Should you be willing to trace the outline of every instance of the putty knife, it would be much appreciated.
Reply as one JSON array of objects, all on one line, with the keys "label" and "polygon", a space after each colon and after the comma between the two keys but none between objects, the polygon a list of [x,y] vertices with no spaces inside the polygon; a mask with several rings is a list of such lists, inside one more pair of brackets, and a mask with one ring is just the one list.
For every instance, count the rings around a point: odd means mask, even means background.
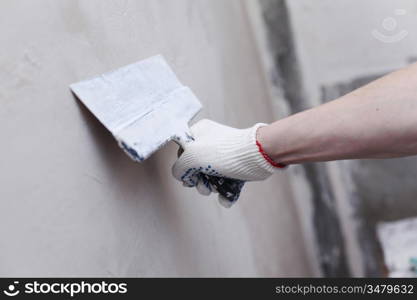
[{"label": "putty knife", "polygon": [[[201,109],[202,105],[190,89],[182,85],[174,73],[161,55],[157,55],[96,77],[69,85],[71,89],[81,101],[113,135],[122,149],[135,161],[143,161],[169,141],[173,140],[181,146],[194,140],[187,124]],[[232,204],[238,199],[243,183],[239,180],[218,177],[201,174],[200,178],[211,183],[218,192]]]}]

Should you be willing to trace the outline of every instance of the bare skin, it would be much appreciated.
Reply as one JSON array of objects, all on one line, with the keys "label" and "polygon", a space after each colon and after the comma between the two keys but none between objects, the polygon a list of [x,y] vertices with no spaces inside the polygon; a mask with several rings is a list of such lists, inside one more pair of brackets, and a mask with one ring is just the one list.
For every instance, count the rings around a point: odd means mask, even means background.
[{"label": "bare skin", "polygon": [[379,158],[390,158],[417,155],[417,63],[406,68],[388,75],[333,101],[293,115],[275,122],[258,130],[257,137],[266,152],[274,161],[288,165],[301,163],[350,159]]}]

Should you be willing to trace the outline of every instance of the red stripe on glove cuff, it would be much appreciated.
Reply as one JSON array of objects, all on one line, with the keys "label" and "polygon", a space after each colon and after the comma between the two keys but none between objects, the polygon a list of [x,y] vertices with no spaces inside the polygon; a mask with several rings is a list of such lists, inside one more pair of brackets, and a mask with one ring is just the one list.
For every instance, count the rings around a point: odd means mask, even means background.
[{"label": "red stripe on glove cuff", "polygon": [[262,145],[258,142],[260,141],[256,141],[256,145],[258,146],[259,151],[265,159],[269,163],[273,166],[279,168],[284,168],[287,166],[284,164],[278,163],[271,159],[266,153],[262,147]]}]

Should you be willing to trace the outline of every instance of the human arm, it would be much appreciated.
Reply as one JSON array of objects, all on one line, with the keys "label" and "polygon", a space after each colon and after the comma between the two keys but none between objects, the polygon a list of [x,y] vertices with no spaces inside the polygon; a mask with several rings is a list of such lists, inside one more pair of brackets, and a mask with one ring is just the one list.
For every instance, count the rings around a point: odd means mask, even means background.
[{"label": "human arm", "polygon": [[288,165],[301,163],[347,159],[402,157],[417,154],[417,63],[407,68],[390,74],[340,98],[312,109],[295,114],[277,121],[269,125],[259,124],[247,129],[237,129],[206,120],[200,121],[191,128],[196,141],[189,144],[173,167],[173,175],[187,186],[196,186],[204,195],[214,191],[212,186],[199,180],[201,174],[210,174],[214,168],[217,176],[238,179],[242,181],[253,181],[266,179],[278,168],[276,164]]},{"label": "human arm", "polygon": [[385,76],[338,99],[312,109],[301,112],[275,122],[258,130],[257,137],[265,150],[273,160],[286,164],[296,164],[300,163],[348,159],[377,158],[391,158],[417,154],[417,63],[409,67]]}]

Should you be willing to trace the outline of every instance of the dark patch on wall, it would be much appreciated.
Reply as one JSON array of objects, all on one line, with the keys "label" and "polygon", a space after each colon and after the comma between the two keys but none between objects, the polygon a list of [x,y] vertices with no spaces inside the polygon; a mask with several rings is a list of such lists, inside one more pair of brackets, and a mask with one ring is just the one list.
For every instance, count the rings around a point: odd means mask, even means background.
[{"label": "dark patch on wall", "polygon": [[349,276],[349,271],[346,262],[344,247],[344,242],[340,228],[338,216],[336,210],[334,199],[334,195],[332,190],[327,171],[322,163],[310,163],[303,166],[312,191],[312,200],[314,209],[313,222],[316,233],[316,238],[319,244],[320,252],[320,263],[323,273],[327,277],[334,277]]},{"label": "dark patch on wall", "polygon": [[381,77],[386,74],[379,74],[375,75],[370,75],[359,77],[347,82],[343,82],[330,85],[325,85],[321,87],[321,98],[322,102],[326,102],[340,97],[346,94],[375,80]]},{"label": "dark patch on wall", "polygon": [[353,169],[352,174],[357,190],[357,193],[363,201],[363,209],[366,214],[366,217],[376,222],[381,221],[396,221],[401,219],[414,217],[417,216],[417,203],[416,199],[417,191],[416,179],[417,175],[417,157],[407,157],[407,158],[373,160],[364,160],[358,161],[358,167]]},{"label": "dark patch on wall", "polygon": [[386,268],[384,260],[383,250],[376,233],[376,224],[373,220],[363,217],[358,223],[358,240],[359,238],[362,253],[363,261],[364,272],[366,277],[379,277],[386,276]]},{"label": "dark patch on wall", "polygon": [[417,57],[410,57],[407,59],[407,63],[411,64],[417,62]]},{"label": "dark patch on wall", "polygon": [[[314,208],[313,222],[319,251],[319,259],[323,275],[327,277],[346,277],[351,275],[347,266],[344,243],[337,214],[334,205],[334,195],[329,180],[329,176],[323,164],[305,164],[303,167],[312,192],[312,196]],[[273,83],[284,91],[284,95],[293,113],[310,108],[303,92],[302,79],[298,61],[295,50],[292,29],[289,14],[285,0],[259,0],[263,10],[264,20],[267,28],[270,50],[273,56],[276,67],[275,73],[270,75]]]},{"label": "dark patch on wall", "polygon": [[308,108],[303,93],[301,74],[295,50],[290,24],[290,20],[286,4],[284,0],[261,0],[260,2],[263,9],[263,16],[268,32],[268,37],[269,47],[274,59],[275,64],[277,67],[271,77],[273,83],[282,89],[285,97],[290,103],[289,103],[293,112],[297,112]]},{"label": "dark patch on wall", "polygon": [[[376,233],[376,224],[380,217],[376,217],[390,212],[385,210],[381,203],[384,203],[384,191],[390,190],[391,186],[386,184],[391,180],[385,178],[381,178],[381,175],[393,175],[386,170],[392,170],[392,168],[385,166],[384,171],[379,168],[385,164],[391,164],[391,160],[360,160],[355,162],[355,168],[349,171],[355,187],[355,195],[348,195],[354,208],[354,212],[358,227],[357,230],[357,236],[360,244],[363,260],[365,276],[382,276],[385,268],[383,261],[383,252]],[[377,79],[386,74],[375,74],[360,77],[347,81],[321,87],[321,97],[323,103],[340,97]],[[376,203],[380,204],[375,207]]]}]

